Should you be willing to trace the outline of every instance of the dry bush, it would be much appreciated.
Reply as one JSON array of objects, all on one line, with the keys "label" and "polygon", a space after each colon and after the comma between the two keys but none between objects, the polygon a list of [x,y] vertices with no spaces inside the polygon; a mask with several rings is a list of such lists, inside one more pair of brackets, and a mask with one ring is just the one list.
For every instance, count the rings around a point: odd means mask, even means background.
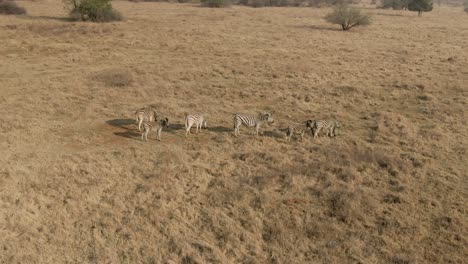
[{"label": "dry bush", "polygon": [[0,14],[13,15],[17,15],[26,14],[26,10],[23,8],[19,6],[14,2],[9,0],[0,0]]},{"label": "dry bush", "polygon": [[231,1],[229,0],[201,0],[201,5],[205,7],[216,8],[218,8],[227,7],[231,5]]},{"label": "dry bush", "polygon": [[324,18],[331,23],[341,25],[343,31],[346,31],[354,27],[359,26],[366,26],[370,24],[370,16],[361,12],[359,8],[349,6],[345,4],[341,4],[333,8],[335,9]]},{"label": "dry bush", "polygon": [[408,6],[409,0],[383,0],[382,3],[381,8],[391,8],[395,10],[404,10],[408,9]]},{"label": "dry bush", "polygon": [[129,86],[133,83],[133,79],[132,75],[129,71],[122,69],[110,69],[101,72],[94,76],[94,79],[105,84],[106,86],[113,87],[125,87]]},{"label": "dry bush", "polygon": [[110,1],[111,0],[65,0],[66,5],[70,10],[70,17],[75,20],[87,21],[98,22],[106,22],[119,21],[123,20],[123,17],[118,11],[114,10]]}]

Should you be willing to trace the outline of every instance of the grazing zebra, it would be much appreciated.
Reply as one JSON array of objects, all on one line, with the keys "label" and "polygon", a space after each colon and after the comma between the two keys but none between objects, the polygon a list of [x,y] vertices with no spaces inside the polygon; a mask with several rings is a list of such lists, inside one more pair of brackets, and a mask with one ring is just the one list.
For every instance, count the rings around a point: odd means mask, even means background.
[{"label": "grazing zebra", "polygon": [[138,128],[140,132],[141,130],[141,126],[144,121],[151,122],[156,122],[157,120],[157,114],[155,110],[152,108],[148,107],[146,108],[142,108],[136,111],[135,114],[136,121],[138,124]]},{"label": "grazing zebra", "polygon": [[237,137],[240,133],[240,126],[243,125],[247,127],[255,127],[255,135],[258,136],[259,129],[261,124],[265,123],[270,124],[274,122],[271,113],[267,112],[262,112],[257,116],[248,115],[242,114],[235,114],[234,117],[234,132]]},{"label": "grazing zebra", "polygon": [[300,139],[302,142],[305,131],[304,127],[303,127],[296,125],[290,124],[286,132],[286,141],[290,141],[292,136],[295,134],[300,135]]},{"label": "grazing zebra", "polygon": [[340,127],[341,127],[340,123],[336,121],[316,120],[307,120],[306,122],[306,126],[311,129],[312,135],[313,133],[314,138],[318,137],[319,132],[323,129],[326,131],[326,135],[330,137],[332,137],[336,136],[336,129]]},{"label": "grazing zebra", "polygon": [[146,140],[144,141],[148,141],[147,137],[149,132],[152,131],[157,131],[157,138],[160,142],[161,138],[161,132],[164,127],[168,127],[169,124],[168,119],[169,118],[166,118],[159,120],[159,122],[152,122],[144,121],[142,124],[144,130],[143,131],[141,138],[141,139],[143,142],[145,138]]},{"label": "grazing zebra", "polygon": [[196,114],[186,114],[185,120],[186,136],[186,138],[188,134],[192,134],[190,132],[191,127],[194,125],[196,125],[196,133],[198,133],[198,130],[204,128],[202,127],[207,128],[207,123],[205,118],[204,115]]}]

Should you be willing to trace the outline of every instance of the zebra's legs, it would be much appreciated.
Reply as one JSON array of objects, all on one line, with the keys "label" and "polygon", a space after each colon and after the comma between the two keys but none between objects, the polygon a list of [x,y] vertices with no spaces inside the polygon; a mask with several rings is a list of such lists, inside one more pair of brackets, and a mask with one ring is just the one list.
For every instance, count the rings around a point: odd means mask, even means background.
[{"label": "zebra's legs", "polygon": [[192,124],[188,124],[186,127],[186,138],[188,134],[191,134],[190,131]]},{"label": "zebra's legs", "polygon": [[144,119],[138,119],[138,124],[139,122],[138,127],[138,128],[141,133],[141,127],[143,120]]},{"label": "zebra's legs", "polygon": [[147,136],[149,132],[149,130],[145,130],[142,134],[141,140],[144,141],[148,141],[147,138]]},{"label": "zebra's legs", "polygon": [[160,127],[157,132],[157,137],[158,141],[161,141],[161,134],[162,128]]},{"label": "zebra's legs", "polygon": [[300,140],[303,141],[304,131],[301,131],[300,136]]},{"label": "zebra's legs", "polygon": [[236,137],[240,134],[240,123],[236,122],[235,121],[234,128],[235,129],[234,133]]},{"label": "zebra's legs", "polygon": [[318,137],[318,135],[321,129],[321,127],[318,128],[317,127],[314,133],[314,138]]}]

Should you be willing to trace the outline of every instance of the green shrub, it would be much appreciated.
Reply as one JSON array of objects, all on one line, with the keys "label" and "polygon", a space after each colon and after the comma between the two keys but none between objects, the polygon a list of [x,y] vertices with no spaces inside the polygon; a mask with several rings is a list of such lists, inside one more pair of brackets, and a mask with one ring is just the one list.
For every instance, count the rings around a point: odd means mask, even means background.
[{"label": "green shrub", "polygon": [[217,8],[226,7],[231,5],[231,4],[230,0],[201,0],[201,5],[206,7]]},{"label": "green shrub", "polygon": [[408,9],[408,4],[410,0],[383,0],[382,7],[383,8],[391,8],[395,10],[404,10]]},{"label": "green shrub", "polygon": [[15,2],[8,0],[0,0],[0,14],[13,15],[15,15],[26,14],[26,10],[23,8],[18,6]]},{"label": "green shrub", "polygon": [[340,4],[334,8],[332,12],[328,14],[324,19],[331,23],[341,25],[343,31],[346,31],[354,27],[359,26],[366,26],[370,24],[370,16],[366,14],[362,13],[360,9],[344,4]]},{"label": "green shrub", "polygon": [[464,5],[464,11],[468,13],[468,0],[465,0]]},{"label": "green shrub", "polygon": [[65,0],[67,5],[70,9],[70,15],[73,19],[85,21],[102,22],[119,21],[123,19],[120,13],[113,9],[110,0]]},{"label": "green shrub", "polygon": [[408,10],[412,11],[416,11],[418,12],[418,16],[421,16],[423,12],[429,12],[433,10],[433,4],[432,0],[411,0],[409,4],[408,5]]}]

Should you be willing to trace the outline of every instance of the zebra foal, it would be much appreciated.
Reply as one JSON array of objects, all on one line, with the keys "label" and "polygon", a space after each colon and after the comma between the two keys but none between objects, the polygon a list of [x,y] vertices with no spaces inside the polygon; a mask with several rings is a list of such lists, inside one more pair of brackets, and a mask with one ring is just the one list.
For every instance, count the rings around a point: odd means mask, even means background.
[{"label": "zebra foal", "polygon": [[157,120],[157,113],[154,108],[149,107],[145,107],[147,108],[142,108],[137,110],[135,113],[135,117],[136,121],[138,124],[138,130],[141,131],[141,127],[143,122],[156,122]]},{"label": "zebra foal", "polygon": [[255,127],[255,135],[258,136],[259,129],[262,124],[265,123],[269,124],[274,123],[274,120],[270,112],[262,112],[257,115],[257,116],[242,114],[235,114],[234,117],[234,133],[236,137],[240,134],[240,126],[243,125],[247,127]]},{"label": "zebra foal", "polygon": [[149,132],[154,131],[158,132],[157,133],[157,140],[160,141],[161,139],[161,132],[164,127],[168,127],[169,123],[168,118],[163,118],[165,119],[162,119],[157,122],[152,122],[144,121],[142,124],[143,128],[143,132],[141,136],[141,140],[144,141],[148,141],[147,137]]},{"label": "zebra foal", "polygon": [[196,133],[203,128],[207,128],[207,123],[205,118],[204,115],[196,114],[186,114],[185,120],[186,136],[186,138],[188,134],[191,134],[190,130],[193,125],[197,126],[196,127]]},{"label": "zebra foal", "polygon": [[300,135],[300,140],[302,141],[305,133],[305,129],[303,125],[298,125],[290,124],[287,129],[286,134],[286,141],[290,141],[293,135]]}]

